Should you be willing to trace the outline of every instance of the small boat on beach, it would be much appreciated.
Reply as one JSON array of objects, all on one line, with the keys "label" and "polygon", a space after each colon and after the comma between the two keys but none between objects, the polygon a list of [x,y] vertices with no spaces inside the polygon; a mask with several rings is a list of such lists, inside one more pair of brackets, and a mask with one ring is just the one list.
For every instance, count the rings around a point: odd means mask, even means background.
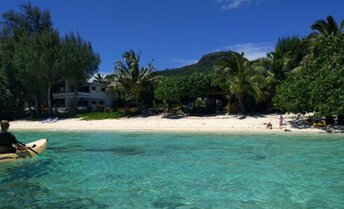
[{"label": "small boat on beach", "polygon": [[4,154],[0,154],[0,163],[5,162],[9,162],[23,159],[30,158],[34,157],[43,152],[46,150],[47,146],[48,139],[41,139],[27,144],[25,145],[29,148],[27,151],[23,152],[12,153]]}]

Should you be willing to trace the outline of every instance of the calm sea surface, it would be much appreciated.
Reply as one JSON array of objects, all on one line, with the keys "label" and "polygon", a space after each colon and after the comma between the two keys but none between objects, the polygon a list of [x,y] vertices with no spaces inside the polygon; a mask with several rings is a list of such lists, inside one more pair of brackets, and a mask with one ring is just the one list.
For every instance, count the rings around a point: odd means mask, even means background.
[{"label": "calm sea surface", "polygon": [[268,208],[344,208],[344,136],[323,134],[302,136],[288,135],[236,135],[176,133],[124,133],[102,132],[90,133],[68,132],[15,132],[18,139],[27,142],[42,138],[49,138],[48,150],[36,158],[12,163],[0,164],[0,208],[113,208],[124,209],[128,208],[139,209],[149,208],[156,209],[177,209]]}]

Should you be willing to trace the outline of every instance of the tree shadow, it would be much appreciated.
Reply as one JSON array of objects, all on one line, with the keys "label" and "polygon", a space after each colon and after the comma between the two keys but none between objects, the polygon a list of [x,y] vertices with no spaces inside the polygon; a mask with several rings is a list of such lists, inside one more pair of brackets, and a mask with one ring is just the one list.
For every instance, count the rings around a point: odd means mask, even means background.
[{"label": "tree shadow", "polygon": [[292,128],[299,129],[316,129],[324,131],[328,133],[344,133],[344,126],[342,125],[333,125],[319,126],[315,126],[311,125],[311,123],[305,119],[294,119],[296,120],[289,121],[289,125],[290,124]]},{"label": "tree shadow", "polygon": [[168,115],[163,115],[162,118],[169,119],[180,119],[185,118],[188,116],[185,114],[166,114]]},{"label": "tree shadow", "polygon": [[239,113],[237,114],[231,114],[231,116],[240,120],[246,119],[247,117],[251,117],[256,119],[259,118],[266,118],[267,116],[274,115],[273,113],[251,113],[243,114]]}]

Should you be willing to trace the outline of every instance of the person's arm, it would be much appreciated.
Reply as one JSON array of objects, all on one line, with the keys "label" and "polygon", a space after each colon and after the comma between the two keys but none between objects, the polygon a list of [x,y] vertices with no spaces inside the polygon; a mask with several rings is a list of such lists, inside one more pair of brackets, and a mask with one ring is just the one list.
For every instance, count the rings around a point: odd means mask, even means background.
[{"label": "person's arm", "polygon": [[27,147],[26,146],[19,143],[16,138],[13,134],[11,134],[12,136],[12,144],[14,144],[14,146],[15,146],[17,150],[23,151],[27,150]]},{"label": "person's arm", "polygon": [[27,147],[22,145],[23,144],[21,144],[17,142],[15,145],[16,149],[22,151],[28,150],[27,149]]}]

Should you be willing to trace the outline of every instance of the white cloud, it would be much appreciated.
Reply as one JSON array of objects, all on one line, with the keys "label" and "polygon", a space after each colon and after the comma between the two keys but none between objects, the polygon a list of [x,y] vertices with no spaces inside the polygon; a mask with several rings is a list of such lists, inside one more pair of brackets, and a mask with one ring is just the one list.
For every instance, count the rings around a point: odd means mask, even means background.
[{"label": "white cloud", "polygon": [[216,0],[215,3],[219,5],[222,8],[220,9],[226,10],[230,10],[238,8],[242,6],[243,6],[251,4],[252,0]]},{"label": "white cloud", "polygon": [[250,60],[254,60],[258,58],[265,57],[269,52],[273,51],[274,45],[273,43],[245,43],[241,44],[238,44],[226,46],[221,47],[213,51],[220,51],[229,50],[241,53],[243,52],[245,57]]},{"label": "white cloud", "polygon": [[170,59],[170,60],[176,63],[181,66],[189,65],[197,63],[199,61],[196,59],[183,59],[174,58]]}]

